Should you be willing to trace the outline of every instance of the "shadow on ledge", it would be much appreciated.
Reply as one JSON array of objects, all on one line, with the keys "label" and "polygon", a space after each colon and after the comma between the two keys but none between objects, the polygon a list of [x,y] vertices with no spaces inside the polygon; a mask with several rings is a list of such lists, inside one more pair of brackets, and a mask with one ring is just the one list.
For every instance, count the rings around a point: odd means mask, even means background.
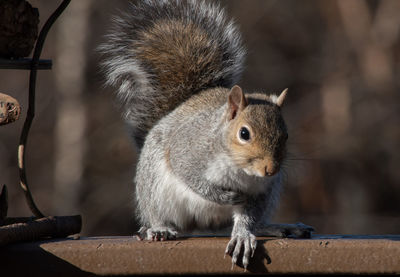
[{"label": "shadow on ledge", "polygon": [[99,275],[84,271],[62,259],[48,252],[41,248],[39,243],[16,243],[16,244],[5,246],[0,249],[0,276],[38,276],[36,275],[45,276],[60,277],[69,276],[97,276]]}]

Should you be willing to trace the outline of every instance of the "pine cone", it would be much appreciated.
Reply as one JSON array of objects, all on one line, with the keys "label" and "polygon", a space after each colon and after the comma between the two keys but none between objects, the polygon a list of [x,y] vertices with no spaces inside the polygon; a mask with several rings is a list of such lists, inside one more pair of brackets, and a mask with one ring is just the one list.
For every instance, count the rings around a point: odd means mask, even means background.
[{"label": "pine cone", "polygon": [[4,125],[15,121],[19,118],[21,111],[21,110],[20,106],[17,100],[10,96],[5,94],[0,93],[0,125]]}]

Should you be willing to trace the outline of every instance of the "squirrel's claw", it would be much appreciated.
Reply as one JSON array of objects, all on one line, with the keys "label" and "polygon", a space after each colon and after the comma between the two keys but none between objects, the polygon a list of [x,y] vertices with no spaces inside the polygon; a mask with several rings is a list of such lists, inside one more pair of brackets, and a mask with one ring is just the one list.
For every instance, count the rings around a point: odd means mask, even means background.
[{"label": "squirrel's claw", "polygon": [[256,238],[253,234],[249,233],[247,233],[243,235],[233,235],[226,248],[225,253],[226,254],[228,254],[232,256],[232,270],[235,263],[236,265],[242,248],[244,249],[243,254],[242,260],[242,264],[246,272],[246,270],[249,264],[250,259],[254,254],[256,247],[257,243]]},{"label": "squirrel's claw", "polygon": [[147,228],[145,227],[141,227],[136,233],[135,235],[137,239],[141,241],[145,239],[146,238],[146,234]]},{"label": "squirrel's claw", "polygon": [[142,240],[159,241],[172,240],[176,239],[177,233],[173,228],[167,227],[152,227],[154,228],[141,227],[137,233],[136,232],[136,236],[138,240]]}]

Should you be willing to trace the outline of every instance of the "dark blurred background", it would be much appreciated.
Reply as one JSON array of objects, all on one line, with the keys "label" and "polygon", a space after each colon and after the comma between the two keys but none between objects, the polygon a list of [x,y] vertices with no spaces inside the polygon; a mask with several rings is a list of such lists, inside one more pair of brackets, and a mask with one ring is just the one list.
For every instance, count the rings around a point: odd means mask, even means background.
[{"label": "dark blurred background", "polygon": [[[274,218],[275,222],[302,222],[315,227],[317,233],[370,234],[400,234],[400,1],[394,0],[337,0],[255,0],[249,1],[219,1],[240,27],[248,53],[245,71],[240,84],[248,91],[280,92],[288,86],[289,94],[283,110],[289,129],[290,158],[285,166],[286,180],[280,208]],[[94,49],[103,41],[113,15],[128,5],[127,1],[86,0],[72,2],[50,31],[41,58],[53,59],[53,69],[38,72],[36,116],[29,137],[27,155],[27,173],[33,195],[40,209],[47,215],[83,214],[83,235],[129,235],[136,231],[132,202],[134,188],[132,182],[137,157],[113,99],[113,88],[103,87],[104,78],[99,70],[100,57]],[[0,184],[7,184],[10,193],[9,216],[31,216],[19,185],[17,162],[17,146],[27,107],[29,71],[0,70],[0,91],[19,99],[23,109],[23,115],[18,122],[0,127]],[[33,6],[39,8],[41,27],[60,1],[29,0]]]}]

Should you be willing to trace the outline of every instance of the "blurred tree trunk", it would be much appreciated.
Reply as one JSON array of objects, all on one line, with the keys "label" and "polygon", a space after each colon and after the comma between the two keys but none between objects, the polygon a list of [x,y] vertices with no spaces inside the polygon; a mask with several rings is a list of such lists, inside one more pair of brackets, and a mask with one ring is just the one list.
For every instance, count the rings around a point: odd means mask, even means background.
[{"label": "blurred tree trunk", "polygon": [[86,110],[84,98],[86,83],[85,71],[87,62],[86,49],[87,42],[86,38],[89,31],[88,21],[88,14],[91,1],[73,1],[63,16],[58,23],[56,46],[58,59],[54,61],[54,71],[56,78],[56,86],[59,93],[57,101],[58,105],[56,113],[55,159],[54,186],[54,193],[53,202],[54,208],[57,214],[66,213],[79,212],[79,198],[83,182],[82,177],[84,169],[84,159],[87,144],[85,136],[86,124]]}]

